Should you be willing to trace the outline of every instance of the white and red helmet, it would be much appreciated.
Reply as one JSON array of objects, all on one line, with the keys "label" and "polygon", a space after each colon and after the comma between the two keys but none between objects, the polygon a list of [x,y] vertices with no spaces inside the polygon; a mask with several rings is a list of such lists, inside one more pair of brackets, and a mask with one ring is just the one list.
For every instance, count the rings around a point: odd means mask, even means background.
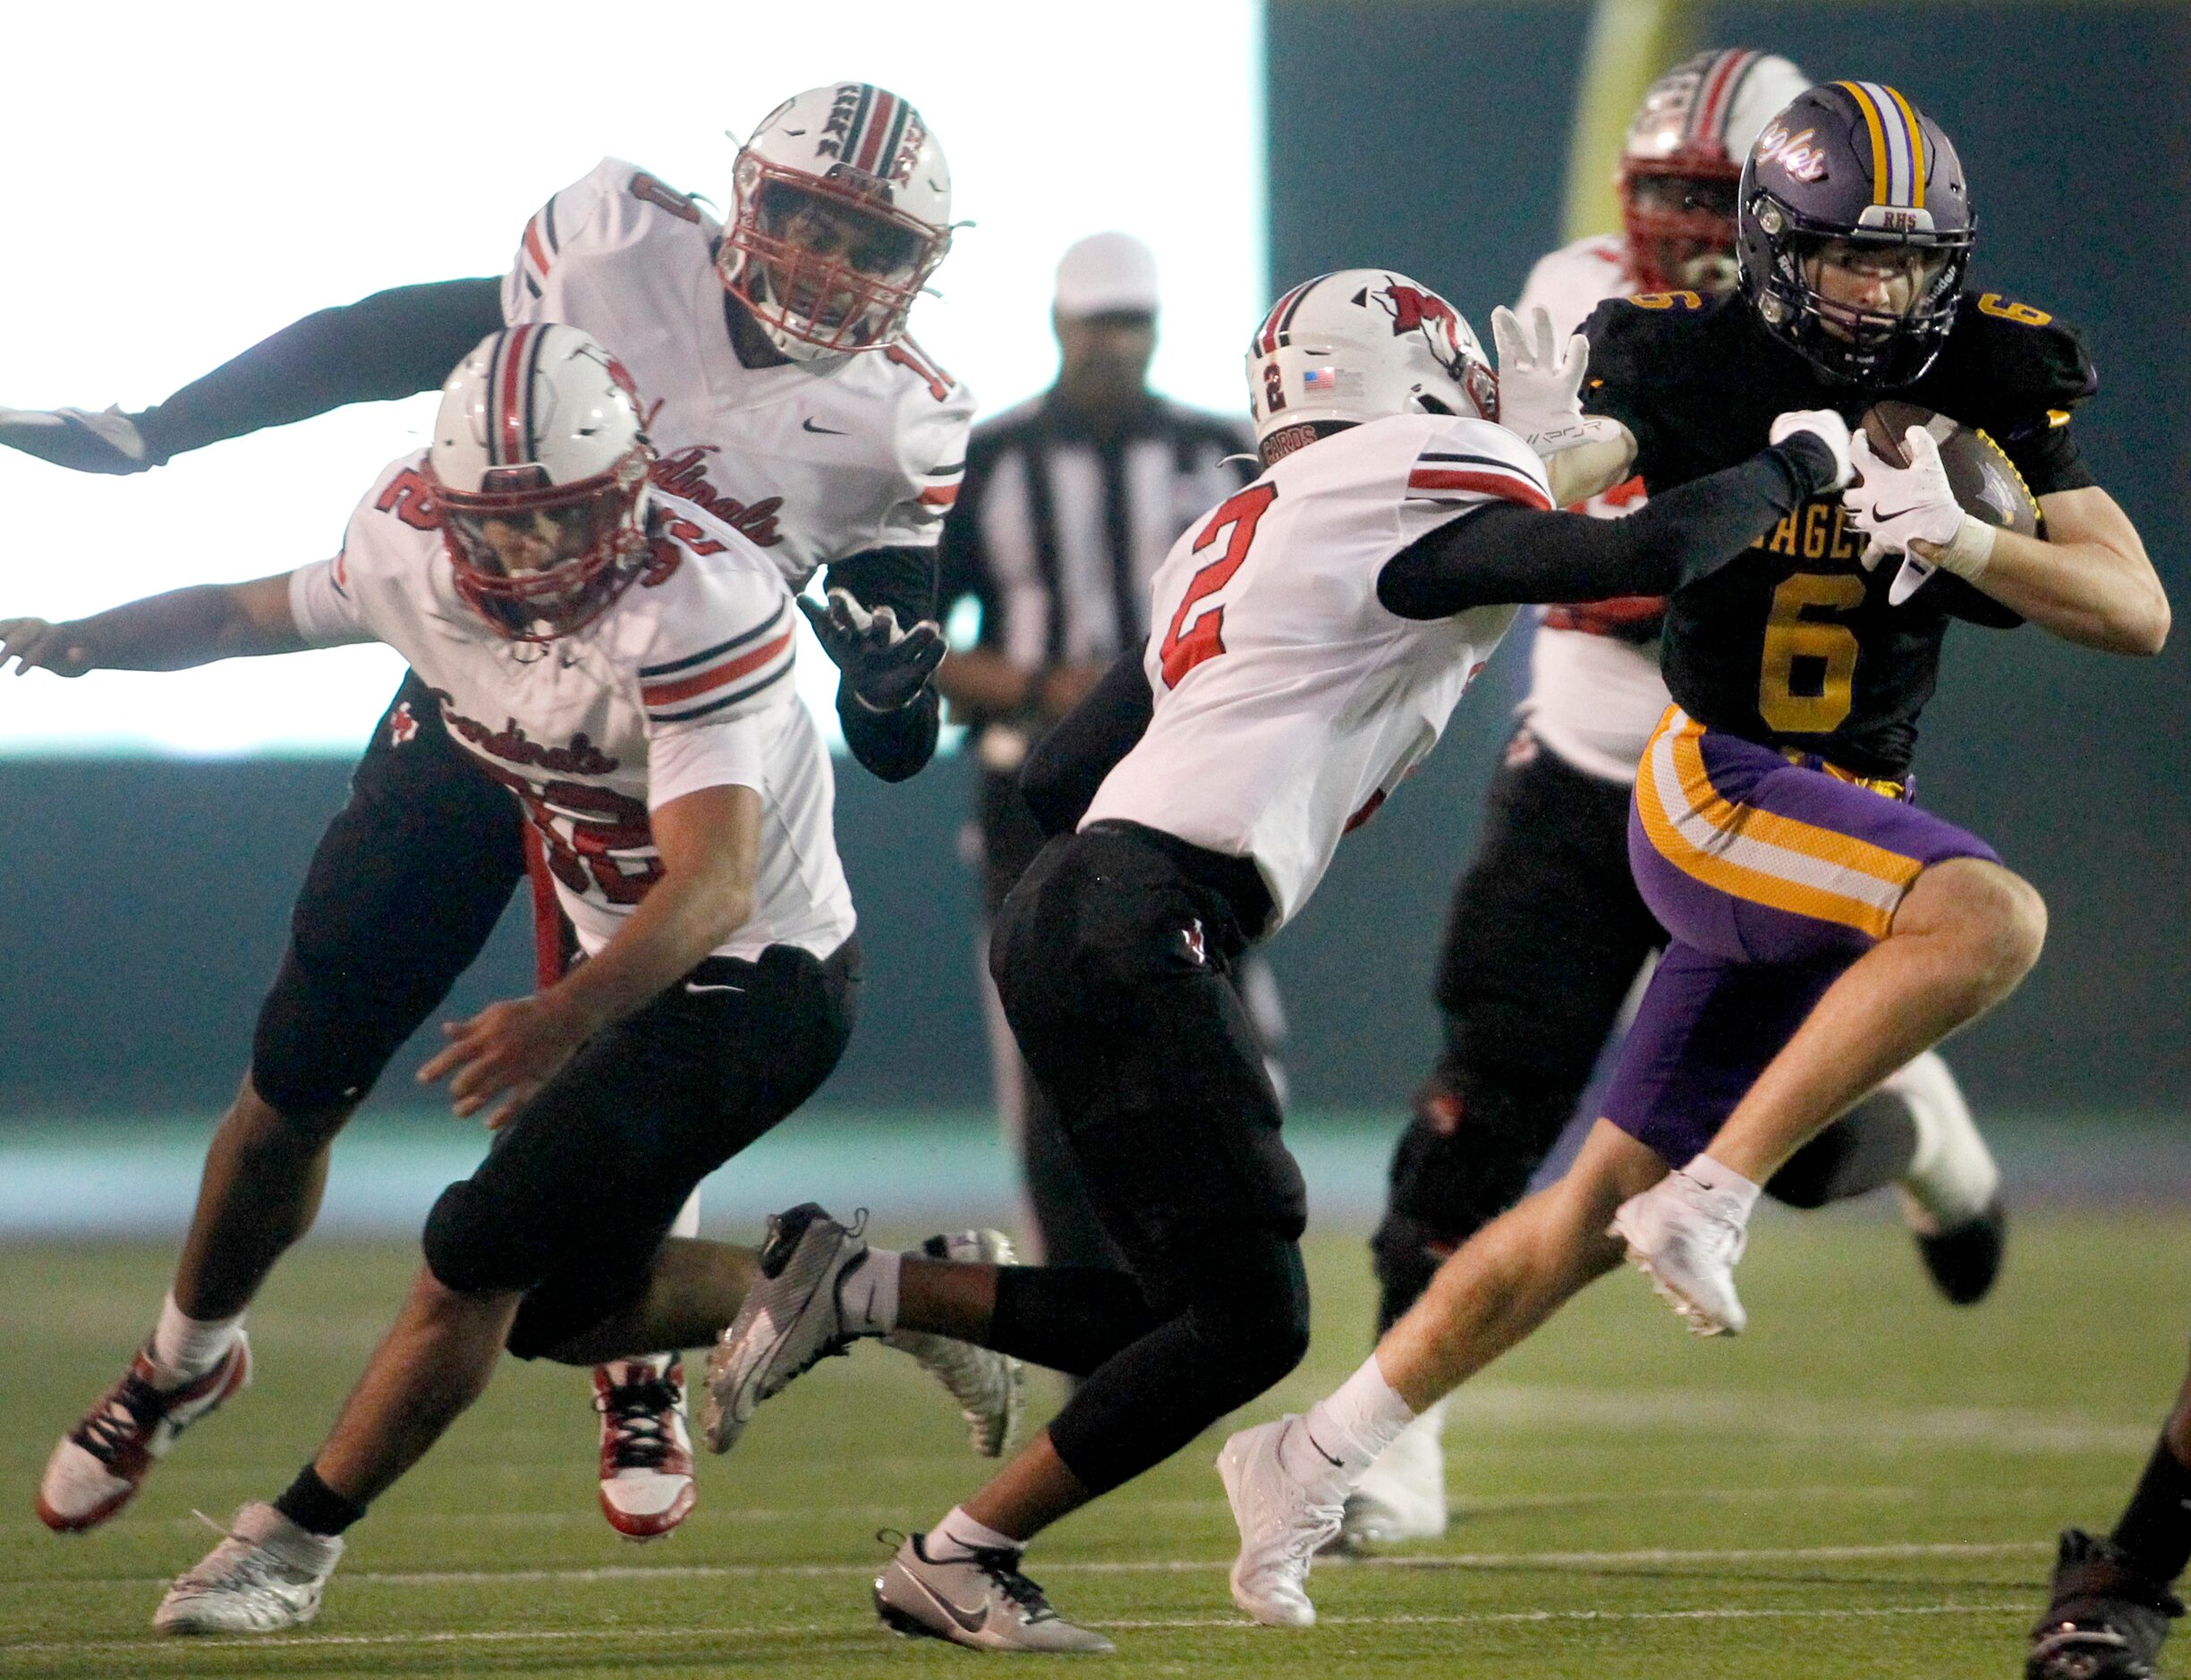
[{"label": "white and red helmet", "polygon": [[716,255],[721,278],[781,352],[801,361],[887,346],[903,335],[911,306],[951,243],[949,171],[939,145],[915,108],[904,98],[870,83],[846,81],[809,89],[777,106],[743,144],[735,163],[732,214]]},{"label": "white and red helmet", "polygon": [[1468,321],[1444,298],[1393,270],[1362,268],[1325,274],[1290,289],[1273,305],[1251,340],[1246,363],[1252,417],[1265,464],[1321,435],[1321,428],[1414,412],[1498,418],[1497,377]]},{"label": "white and red helmet", "polygon": [[603,347],[577,327],[549,324],[518,326],[489,335],[463,360],[445,385],[427,464],[441,505],[447,547],[458,592],[498,633],[516,641],[546,641],[580,629],[607,609],[647,563],[647,476],[655,454],[643,432],[638,396],[628,373]]},{"label": "white and red helmet", "polygon": [[1647,91],[1627,130],[1618,178],[1632,272],[1644,290],[1730,291],[1736,282],[1734,227],[1736,189],[1746,153],[1768,121],[1812,84],[1788,59],[1743,47],[1699,52],[1659,77]]}]

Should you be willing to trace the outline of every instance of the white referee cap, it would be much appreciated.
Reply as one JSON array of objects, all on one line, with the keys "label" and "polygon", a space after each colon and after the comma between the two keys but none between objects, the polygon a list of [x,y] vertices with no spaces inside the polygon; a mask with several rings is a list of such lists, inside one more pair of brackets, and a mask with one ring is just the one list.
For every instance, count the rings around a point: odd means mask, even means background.
[{"label": "white referee cap", "polygon": [[1122,232],[1109,231],[1085,236],[1068,248],[1057,264],[1054,305],[1059,316],[1074,318],[1117,312],[1154,313],[1159,306],[1154,251],[1141,239]]}]

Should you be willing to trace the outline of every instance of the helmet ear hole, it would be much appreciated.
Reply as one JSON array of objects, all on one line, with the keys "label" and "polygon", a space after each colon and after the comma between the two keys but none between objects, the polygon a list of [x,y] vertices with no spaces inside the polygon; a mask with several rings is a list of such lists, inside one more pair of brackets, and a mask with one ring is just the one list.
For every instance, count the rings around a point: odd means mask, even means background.
[{"label": "helmet ear hole", "polygon": [[1456,410],[1439,399],[1427,393],[1417,397],[1417,404],[1422,411],[1434,414],[1449,417],[1457,414]]}]

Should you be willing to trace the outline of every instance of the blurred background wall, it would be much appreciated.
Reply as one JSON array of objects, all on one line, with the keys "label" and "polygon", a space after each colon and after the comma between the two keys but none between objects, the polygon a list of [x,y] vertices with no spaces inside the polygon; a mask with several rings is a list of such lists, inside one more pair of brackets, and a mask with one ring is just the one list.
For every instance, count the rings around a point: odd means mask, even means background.
[{"label": "blurred background wall", "polygon": [[[1780,50],[1816,76],[1891,80],[1940,119],[1960,147],[1983,217],[1977,279],[2059,313],[2085,329],[2103,388],[2078,424],[2095,471],[2136,520],[2180,607],[2191,579],[2191,13],[2173,6],[1791,4],[1692,7],[1673,21],[1697,42]],[[104,759],[0,761],[0,1116],[217,1108],[243,1067],[256,1002],[278,955],[290,896],[324,820],[341,802],[348,766],[327,759],[187,763]],[[1981,1103],[2085,1111],[2181,1107],[2191,1081],[2181,1014],[2191,974],[2191,802],[2182,793],[2187,630],[2156,663],[2106,659],[2042,638],[1957,632],[1918,762],[1925,802],[1985,834],[2045,892],[2054,916],[2049,955],[2023,990],[1954,1053]],[[1568,150],[1592,13],[1584,4],[1478,5],[1410,0],[1271,0],[1265,19],[1271,282],[1367,261],[1394,265],[1450,294],[1479,325],[1562,236]],[[1427,767],[1346,848],[1311,911],[1272,949],[1295,1021],[1289,1059],[1298,1101],[1320,1108],[1397,1109],[1434,1042],[1426,988],[1448,888],[1473,843],[1482,788],[1526,665],[1516,634]],[[887,789],[840,760],[839,838],[862,912],[871,978],[858,1037],[826,1096],[839,1104],[973,1107],[989,1097],[970,941],[975,885],[955,840],[972,799],[968,764],[948,759],[905,786]],[[525,988],[528,947],[514,921],[446,1013]],[[415,1054],[392,1068],[379,1100],[404,1104]]]}]

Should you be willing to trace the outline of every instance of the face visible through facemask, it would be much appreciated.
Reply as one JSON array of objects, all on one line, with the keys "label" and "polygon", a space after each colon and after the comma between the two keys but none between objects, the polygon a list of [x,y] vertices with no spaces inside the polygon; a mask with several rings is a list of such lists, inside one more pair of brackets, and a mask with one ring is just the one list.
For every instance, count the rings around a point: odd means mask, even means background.
[{"label": "face visible through facemask", "polygon": [[1943,258],[1914,247],[1833,240],[1826,242],[1803,260],[1803,279],[1815,298],[1820,325],[1829,335],[1845,340],[1855,340],[1864,330],[1900,322],[1939,276]]},{"label": "face visible through facemask", "polygon": [[786,311],[831,331],[841,327],[870,300],[869,290],[853,283],[858,276],[903,287],[913,282],[921,252],[921,240],[912,231],[842,200],[817,194],[786,181],[770,181],[761,188],[758,230],[767,243],[763,261],[775,298]]}]

